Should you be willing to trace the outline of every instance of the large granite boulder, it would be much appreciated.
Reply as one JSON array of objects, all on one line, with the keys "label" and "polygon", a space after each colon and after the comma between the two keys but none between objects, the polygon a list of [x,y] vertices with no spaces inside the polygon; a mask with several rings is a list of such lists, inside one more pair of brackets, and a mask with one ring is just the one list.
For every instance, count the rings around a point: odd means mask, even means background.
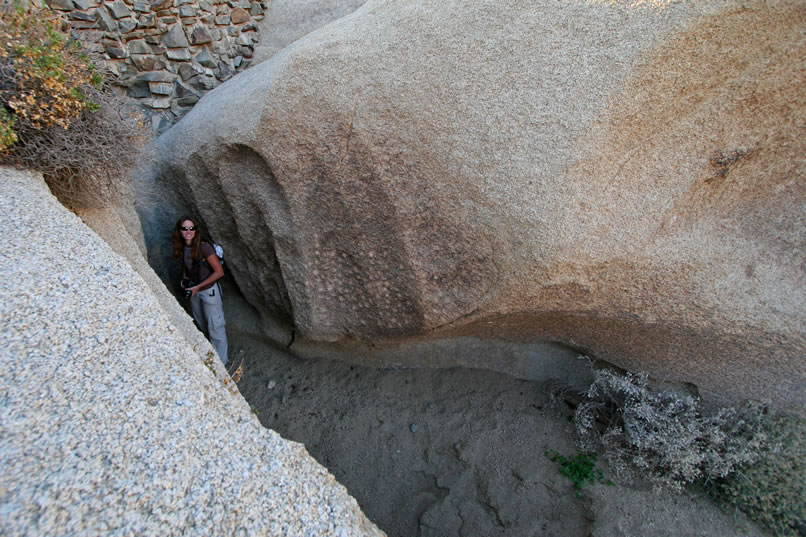
[{"label": "large granite boulder", "polygon": [[692,382],[714,400],[769,396],[780,406],[802,407],[806,395],[803,358],[806,348],[805,94],[803,90],[806,13],[801,2],[614,3],[579,0],[552,2],[370,0],[362,8],[309,34],[204,97],[189,116],[160,139],[158,183],[179,193],[177,204],[199,212],[228,252],[228,265],[248,299],[264,314],[287,313],[308,340],[383,343],[466,337],[562,342],[624,367],[672,380]]},{"label": "large granite boulder", "polygon": [[267,9],[266,16],[260,24],[261,42],[255,48],[253,62],[257,63],[266,60],[291,43],[313,31],[343,16],[350,14],[366,2],[366,0],[272,0]]},{"label": "large granite boulder", "polygon": [[[330,536],[381,537],[385,534],[366,518],[355,501],[330,473],[310,456],[303,445],[285,440],[262,426],[205,339],[193,329],[189,317],[174,303],[163,299],[164,287],[150,287],[137,270],[56,200],[39,174],[0,167],[0,227],[3,231],[5,277],[0,290],[0,458],[0,534],[8,537],[71,535],[206,536]],[[136,257],[140,250],[123,225],[113,220],[106,224],[116,246]]]}]

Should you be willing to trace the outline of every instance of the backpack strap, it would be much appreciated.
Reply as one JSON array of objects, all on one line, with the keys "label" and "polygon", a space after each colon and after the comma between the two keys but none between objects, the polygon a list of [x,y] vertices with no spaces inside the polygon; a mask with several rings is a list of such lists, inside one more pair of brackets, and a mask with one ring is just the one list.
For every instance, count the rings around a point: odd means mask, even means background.
[{"label": "backpack strap", "polygon": [[[218,258],[221,265],[223,266],[224,262],[223,257],[223,250],[220,246],[213,242],[203,240],[202,243],[206,243],[211,247]],[[201,257],[201,261],[204,262],[212,271],[212,267],[210,267],[209,263],[205,257]]]},{"label": "backpack strap", "polygon": [[[212,266],[211,268],[208,261],[206,257],[202,254],[201,258],[200,256],[199,262],[205,263],[206,266],[212,270]],[[206,244],[212,248],[212,244],[208,241],[202,239],[201,244]]]}]

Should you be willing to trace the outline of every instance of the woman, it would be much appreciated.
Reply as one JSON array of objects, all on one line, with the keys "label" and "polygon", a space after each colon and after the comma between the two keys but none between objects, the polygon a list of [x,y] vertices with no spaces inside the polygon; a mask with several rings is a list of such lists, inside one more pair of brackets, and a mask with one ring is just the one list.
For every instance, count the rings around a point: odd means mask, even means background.
[{"label": "woman", "polygon": [[183,273],[182,286],[186,294],[190,298],[193,317],[199,327],[212,343],[224,365],[228,365],[227,341],[220,286],[218,280],[224,276],[223,268],[212,244],[202,239],[200,225],[192,218],[184,216],[177,221],[173,231],[173,259],[183,259]]}]

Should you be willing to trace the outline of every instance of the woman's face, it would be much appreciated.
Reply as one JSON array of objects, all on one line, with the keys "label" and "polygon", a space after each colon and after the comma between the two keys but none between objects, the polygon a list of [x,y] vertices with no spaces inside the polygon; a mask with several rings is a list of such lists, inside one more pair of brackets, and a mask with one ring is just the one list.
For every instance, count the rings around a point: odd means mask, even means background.
[{"label": "woman's face", "polygon": [[193,239],[196,232],[196,228],[195,223],[190,220],[184,220],[180,225],[180,233],[186,245],[190,245]]}]

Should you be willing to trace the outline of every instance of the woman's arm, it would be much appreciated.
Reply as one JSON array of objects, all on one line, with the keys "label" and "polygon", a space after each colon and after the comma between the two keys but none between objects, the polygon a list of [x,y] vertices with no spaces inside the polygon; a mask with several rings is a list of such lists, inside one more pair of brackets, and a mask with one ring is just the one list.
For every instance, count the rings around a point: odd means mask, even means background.
[{"label": "woman's arm", "polygon": [[194,296],[202,288],[215,282],[224,276],[224,271],[217,255],[214,253],[205,259],[213,270],[213,273],[207,278],[193,287],[189,288]]}]

